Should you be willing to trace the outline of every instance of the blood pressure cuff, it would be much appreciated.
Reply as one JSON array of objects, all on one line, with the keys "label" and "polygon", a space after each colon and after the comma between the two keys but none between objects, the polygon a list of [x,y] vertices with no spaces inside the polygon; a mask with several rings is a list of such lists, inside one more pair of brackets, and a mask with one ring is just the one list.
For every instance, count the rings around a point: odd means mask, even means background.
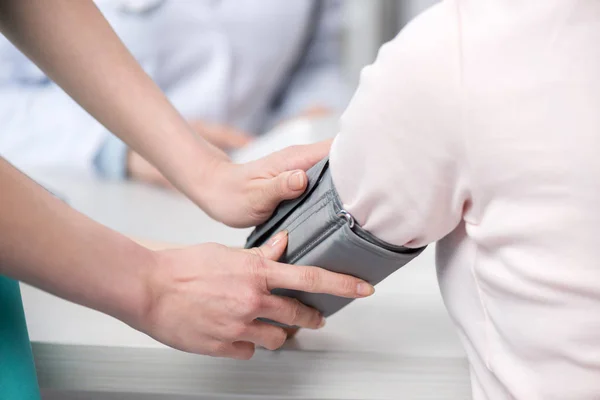
[{"label": "blood pressure cuff", "polygon": [[[419,255],[425,247],[414,249],[388,244],[363,229],[343,207],[332,180],[327,157],[307,172],[309,182],[306,190],[302,196],[294,200],[282,202],[268,221],[257,227],[247,239],[246,248],[256,247],[265,243],[270,237],[283,230],[288,230],[288,246],[280,261],[285,263],[299,265],[313,265],[335,272],[354,276],[375,285]],[[305,304],[319,310],[326,318],[350,303],[352,299],[338,297],[326,294],[315,294],[286,289],[274,289],[273,294],[295,298]],[[267,322],[282,325],[272,321]]]}]

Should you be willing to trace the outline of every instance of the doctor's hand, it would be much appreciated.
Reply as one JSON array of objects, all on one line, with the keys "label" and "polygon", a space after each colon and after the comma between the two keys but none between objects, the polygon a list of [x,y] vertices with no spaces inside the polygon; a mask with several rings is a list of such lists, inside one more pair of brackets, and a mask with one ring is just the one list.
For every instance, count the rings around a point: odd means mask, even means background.
[{"label": "doctor's hand", "polygon": [[173,189],[173,187],[169,181],[165,178],[159,170],[147,161],[139,154],[131,150],[129,150],[127,157],[127,170],[128,178],[131,179],[149,184],[171,189]]},{"label": "doctor's hand", "polygon": [[211,123],[199,120],[190,120],[190,125],[197,134],[213,145],[222,150],[229,150],[242,148],[249,144],[253,139],[250,135],[231,126],[221,124]]},{"label": "doctor's hand", "polygon": [[360,279],[327,271],[316,267],[292,266],[276,262],[287,246],[287,234],[282,232],[260,248],[249,250],[233,249],[215,244],[205,244],[189,248],[156,252],[156,264],[147,280],[148,294],[145,311],[140,323],[131,325],[165,344],[183,351],[221,357],[248,359],[253,356],[256,344],[272,351],[284,345],[287,335],[283,329],[257,320],[263,318],[311,329],[318,329],[324,325],[324,320],[320,313],[290,298],[270,294],[271,289],[282,288],[354,298],[370,296],[374,291],[373,287]]},{"label": "doctor's hand", "polygon": [[216,158],[210,170],[206,171],[202,184],[198,186],[197,202],[205,212],[215,219],[233,227],[247,227],[260,224],[270,217],[274,210],[281,201],[297,198],[305,191],[308,181],[305,171],[313,166],[328,154],[332,140],[328,140],[314,144],[289,147],[258,160],[245,164],[235,164],[224,158]]},{"label": "doctor's hand", "polygon": [[[189,122],[193,130],[206,141],[221,150],[225,151],[245,147],[254,139],[246,133],[226,125],[205,122],[200,120],[193,120]],[[130,179],[166,188],[173,189],[172,185],[158,169],[133,150],[129,150],[127,158],[127,172]]]}]

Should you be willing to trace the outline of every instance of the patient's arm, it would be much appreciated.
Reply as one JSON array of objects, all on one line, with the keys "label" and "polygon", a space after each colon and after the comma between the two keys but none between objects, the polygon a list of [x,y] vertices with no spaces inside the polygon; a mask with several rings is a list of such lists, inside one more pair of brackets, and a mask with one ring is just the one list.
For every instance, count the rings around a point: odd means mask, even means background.
[{"label": "patient's arm", "polygon": [[[463,141],[460,123],[459,66],[456,31],[446,21],[456,18],[439,18],[440,14],[451,12],[452,7],[445,3],[427,14],[427,24],[417,21],[392,42],[383,48],[375,64],[365,71],[358,90],[342,119],[341,131],[336,139],[329,158],[330,170],[325,161],[308,172],[312,189],[302,201],[289,203],[279,211],[269,223],[257,229],[249,238],[247,246],[253,246],[266,240],[273,231],[289,229],[288,248],[281,259],[299,265],[317,264],[326,269],[357,276],[375,285],[419,255],[424,246],[441,238],[454,229],[461,220],[463,211],[469,199],[468,182],[464,173]],[[318,309],[328,317],[350,303],[339,299],[294,291],[281,291],[277,293],[295,298]],[[439,29],[428,29],[433,25]]]},{"label": "patient's arm", "polygon": [[[341,121],[341,131],[333,145],[330,158],[333,181],[346,208],[363,227],[383,240],[393,244],[417,247],[436,241],[451,231],[461,219],[463,208],[469,195],[466,188],[468,183],[461,167],[465,162],[460,117],[458,35],[457,28],[447,21],[457,21],[444,14],[454,12],[452,6],[442,4],[414,21],[393,41],[383,46],[375,63],[364,71],[357,91]],[[433,24],[438,28],[430,29]]]}]

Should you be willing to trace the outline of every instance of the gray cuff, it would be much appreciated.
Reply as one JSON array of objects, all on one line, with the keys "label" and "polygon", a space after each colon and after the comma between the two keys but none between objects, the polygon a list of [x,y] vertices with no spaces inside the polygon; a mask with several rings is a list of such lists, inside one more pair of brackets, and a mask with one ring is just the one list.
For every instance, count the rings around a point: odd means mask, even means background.
[{"label": "gray cuff", "polygon": [[114,135],[110,134],[106,139],[94,159],[94,166],[98,174],[103,178],[114,180],[123,180],[127,178],[127,156],[128,150],[127,145]]}]

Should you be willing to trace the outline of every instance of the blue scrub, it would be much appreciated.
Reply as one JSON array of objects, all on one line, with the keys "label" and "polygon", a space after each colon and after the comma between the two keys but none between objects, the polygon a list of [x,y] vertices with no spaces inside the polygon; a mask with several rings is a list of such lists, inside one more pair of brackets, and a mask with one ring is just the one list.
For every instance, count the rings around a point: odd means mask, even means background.
[{"label": "blue scrub", "polygon": [[25,320],[19,285],[16,281],[0,276],[0,400],[40,400],[40,396],[34,363]]}]

